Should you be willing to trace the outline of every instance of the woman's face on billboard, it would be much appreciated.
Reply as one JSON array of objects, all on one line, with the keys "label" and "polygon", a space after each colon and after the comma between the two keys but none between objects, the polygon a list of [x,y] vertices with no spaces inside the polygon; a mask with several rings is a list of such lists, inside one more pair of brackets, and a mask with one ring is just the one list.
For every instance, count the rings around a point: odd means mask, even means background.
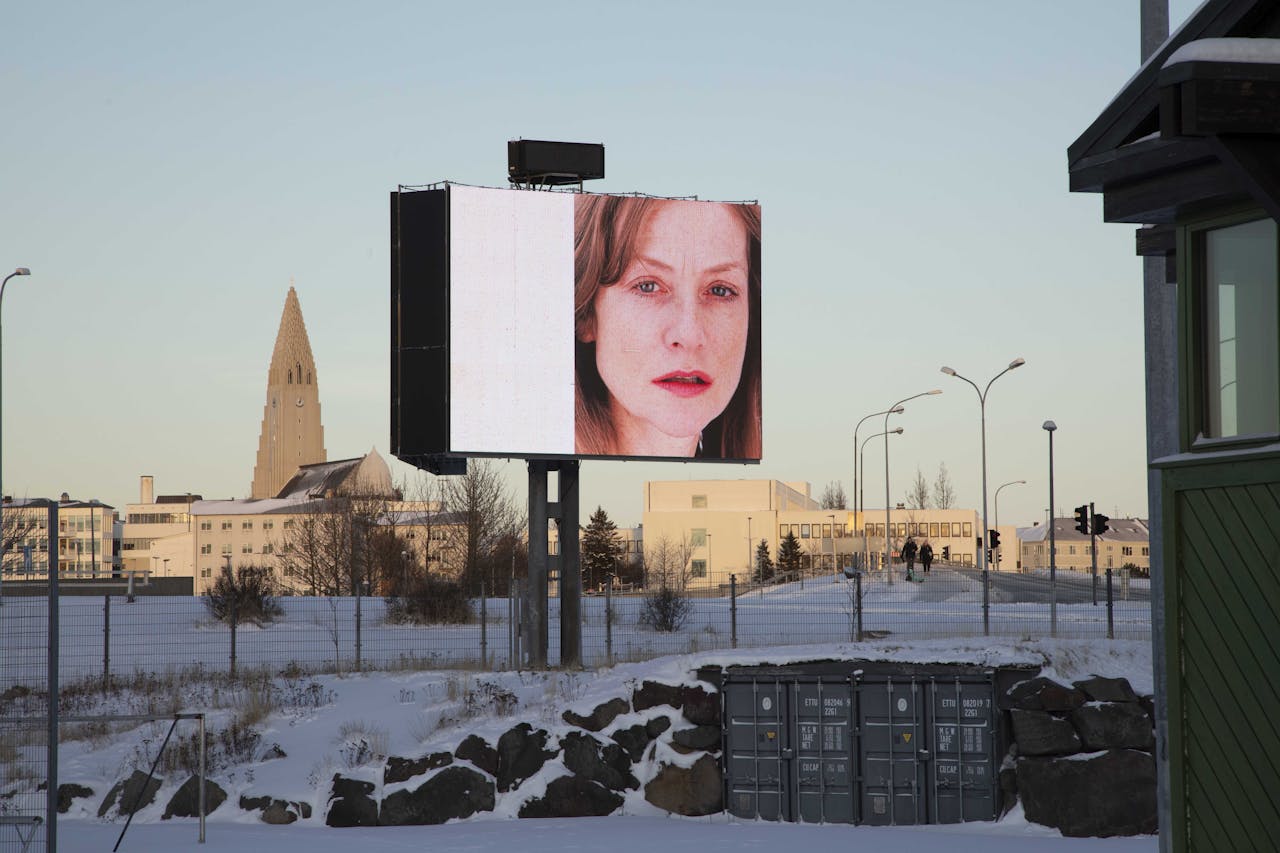
[{"label": "woman's face on billboard", "polygon": [[673,202],[660,205],[641,224],[629,263],[617,283],[598,289],[594,300],[596,368],[609,392],[609,404],[620,452],[627,455],[692,456],[704,427],[724,410],[740,382],[750,318],[748,283],[748,237],[744,222],[728,207],[714,204]]}]

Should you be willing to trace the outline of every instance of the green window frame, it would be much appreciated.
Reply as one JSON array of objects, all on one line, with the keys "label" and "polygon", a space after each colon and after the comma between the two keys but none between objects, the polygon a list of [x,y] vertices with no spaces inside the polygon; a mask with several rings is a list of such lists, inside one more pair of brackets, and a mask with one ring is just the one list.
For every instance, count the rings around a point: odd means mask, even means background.
[{"label": "green window frame", "polygon": [[1227,447],[1268,443],[1280,439],[1280,227],[1262,211],[1254,209],[1186,223],[1178,231],[1181,380],[1181,442],[1183,450],[1210,451]]}]

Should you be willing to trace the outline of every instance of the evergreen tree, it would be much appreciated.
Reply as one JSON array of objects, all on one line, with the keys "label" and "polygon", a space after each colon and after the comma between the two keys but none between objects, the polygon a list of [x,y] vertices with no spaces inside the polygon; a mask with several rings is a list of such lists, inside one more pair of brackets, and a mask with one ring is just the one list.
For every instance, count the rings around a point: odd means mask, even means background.
[{"label": "evergreen tree", "polygon": [[598,589],[617,568],[620,560],[625,552],[625,547],[617,533],[617,528],[603,509],[598,506],[583,533],[581,543],[581,566],[583,577],[584,588],[591,590]]},{"label": "evergreen tree", "polygon": [[770,555],[767,539],[761,539],[757,548],[755,558],[756,562],[753,579],[757,583],[766,583],[774,577],[775,569],[773,561]]},{"label": "evergreen tree", "polygon": [[793,579],[799,575],[802,564],[802,551],[801,546],[794,533],[788,532],[787,536],[783,539],[779,546],[777,562],[778,571],[784,578]]}]

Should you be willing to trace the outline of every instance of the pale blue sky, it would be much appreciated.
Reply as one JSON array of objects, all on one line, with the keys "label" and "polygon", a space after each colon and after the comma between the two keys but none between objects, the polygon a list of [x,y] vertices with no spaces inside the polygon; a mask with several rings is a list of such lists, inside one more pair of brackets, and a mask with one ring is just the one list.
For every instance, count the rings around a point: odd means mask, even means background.
[{"label": "pale blue sky", "polygon": [[[1146,514],[1141,278],[1132,226],[1103,224],[1100,197],[1067,193],[1066,149],[1138,67],[1138,0],[787,3],[685,1],[630,3],[81,3],[8,4],[0,53],[0,268],[31,267],[32,278],[11,280],[4,299],[3,488],[10,495],[95,497],[120,507],[137,499],[139,474],[155,475],[157,492],[244,497],[251,479],[272,345],[291,275],[295,280],[314,349],[329,458],[388,451],[389,319],[388,193],[398,185],[444,180],[504,185],[506,140],[518,137],[604,142],[608,177],[589,189],[761,201],[764,219],[765,462],[758,466],[584,462],[583,514],[600,502],[620,523],[638,523],[645,479],[768,477],[852,486],[853,424],[903,397],[937,387],[946,393],[910,404],[891,447],[892,499],[901,501],[918,466],[930,480],[945,461],[963,506],[980,506],[979,407],[973,388],[938,371],[944,363],[982,384],[1018,355],[1028,363],[995,384],[987,408],[990,487],[1025,478],[1001,494],[1000,521],[1028,525],[1048,507],[1046,419],[1055,419],[1056,501],[1064,509],[1091,500],[1109,514]],[[883,455],[868,445],[867,506],[883,506]],[[1174,29],[1197,4],[1172,0]],[[506,466],[523,499],[524,465]]]}]

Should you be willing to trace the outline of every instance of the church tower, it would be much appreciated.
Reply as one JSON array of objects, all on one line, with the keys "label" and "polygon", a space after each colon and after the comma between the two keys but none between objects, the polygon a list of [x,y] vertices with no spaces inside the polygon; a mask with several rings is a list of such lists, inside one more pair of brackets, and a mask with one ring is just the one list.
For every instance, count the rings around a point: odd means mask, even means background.
[{"label": "church tower", "polygon": [[275,497],[301,466],[326,461],[315,365],[297,294],[291,283],[286,300],[269,369],[267,395],[250,497],[257,499]]}]

